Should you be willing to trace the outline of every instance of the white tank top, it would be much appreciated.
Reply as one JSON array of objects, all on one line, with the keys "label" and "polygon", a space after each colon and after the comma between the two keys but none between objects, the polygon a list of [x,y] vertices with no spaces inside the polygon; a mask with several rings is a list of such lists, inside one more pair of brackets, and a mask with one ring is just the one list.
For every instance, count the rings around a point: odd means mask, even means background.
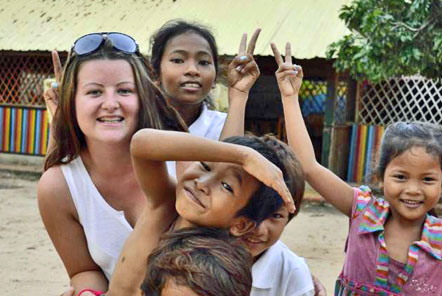
[{"label": "white tank top", "polygon": [[[68,186],[79,217],[80,222],[84,229],[90,254],[95,263],[100,266],[109,281],[112,274],[119,255],[127,238],[133,229],[125,218],[123,211],[118,211],[111,207],[103,198],[93,183],[80,157],[78,157],[68,164],[60,166]],[[223,127],[226,119],[226,113],[211,110],[210,111],[204,103],[200,116],[189,128],[189,132],[194,135],[215,140],[219,139]],[[169,174],[176,178],[176,169],[174,161],[166,161]]]},{"label": "white tank top", "polygon": [[118,211],[111,207],[103,198],[93,183],[80,157],[78,157],[67,165],[62,165],[61,168],[68,186],[79,217],[80,222],[83,227],[87,241],[88,249],[92,258],[96,264],[100,266],[109,281],[112,274],[119,255],[125,241],[133,229],[126,219],[123,211]]}]

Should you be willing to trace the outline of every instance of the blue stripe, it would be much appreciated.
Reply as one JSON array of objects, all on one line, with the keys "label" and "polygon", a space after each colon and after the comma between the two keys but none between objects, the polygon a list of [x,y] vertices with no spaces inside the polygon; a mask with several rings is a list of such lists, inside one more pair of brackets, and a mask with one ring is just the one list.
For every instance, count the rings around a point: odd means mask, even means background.
[{"label": "blue stripe", "polygon": [[350,153],[348,165],[347,177],[347,181],[351,182],[352,180],[353,182],[353,169],[355,154],[356,140],[357,130],[357,126],[356,124],[352,124],[351,142],[350,147]]},{"label": "blue stripe", "polygon": [[26,143],[27,125],[27,109],[23,109],[21,127],[22,132],[21,139],[20,152],[23,153],[27,152],[26,151]]},{"label": "blue stripe", "polygon": [[10,141],[9,150],[10,152],[14,152],[15,136],[15,132],[16,114],[16,108],[11,108],[10,129]]},{"label": "blue stripe", "polygon": [[22,144],[21,151],[22,153],[26,153],[27,143],[27,132],[29,128],[28,123],[28,114],[29,110],[28,109],[24,109],[23,112],[23,120],[22,127],[23,125],[22,134]]},{"label": "blue stripe", "polygon": [[35,139],[34,154],[39,154],[40,142],[41,134],[40,136],[41,128],[41,113],[43,113],[39,110],[36,110],[36,125],[35,123],[36,128],[35,135]]},{"label": "blue stripe", "polygon": [[364,172],[364,177],[368,175],[370,172],[372,156],[373,141],[374,127],[375,126],[371,125],[369,126],[368,127],[368,134],[366,152],[366,158]]}]

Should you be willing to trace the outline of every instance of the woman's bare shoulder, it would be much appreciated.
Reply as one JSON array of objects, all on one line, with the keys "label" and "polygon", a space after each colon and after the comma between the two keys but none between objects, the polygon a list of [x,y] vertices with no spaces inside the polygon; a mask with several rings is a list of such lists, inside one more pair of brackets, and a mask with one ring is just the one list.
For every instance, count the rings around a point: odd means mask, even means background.
[{"label": "woman's bare shoulder", "polygon": [[48,206],[51,208],[55,208],[68,210],[72,210],[73,202],[70,196],[69,189],[61,169],[59,166],[54,166],[45,171],[42,175],[38,183],[37,194],[38,201],[40,206]]}]

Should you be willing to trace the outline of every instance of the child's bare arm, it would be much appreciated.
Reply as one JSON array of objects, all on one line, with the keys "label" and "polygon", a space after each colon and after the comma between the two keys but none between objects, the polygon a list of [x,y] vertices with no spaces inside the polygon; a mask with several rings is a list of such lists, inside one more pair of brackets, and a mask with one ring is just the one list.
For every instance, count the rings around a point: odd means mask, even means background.
[{"label": "child's bare arm", "polygon": [[121,252],[109,285],[109,289],[106,295],[111,296],[119,295],[134,296],[139,296],[141,293],[140,286],[144,278],[147,265],[147,259],[150,254],[157,246],[161,235],[167,231],[171,224],[165,222],[165,217],[171,217],[170,212],[175,211],[166,207],[153,210],[147,204],[141,216],[138,220],[134,229],[126,241],[124,246]]},{"label": "child's bare arm", "polygon": [[274,53],[276,61],[279,67],[276,73],[277,82],[281,93],[289,145],[294,151],[300,160],[308,182],[318,192],[335,207],[348,216],[350,216],[353,199],[353,189],[332,172],[318,163],[315,158],[314,150],[301,113],[298,96],[302,81],[303,75],[302,67],[292,64],[292,60],[290,43],[287,43],[285,61],[281,56],[276,46],[272,43],[272,49]]},{"label": "child's bare arm", "polygon": [[183,161],[199,161],[222,162],[234,163],[240,165],[250,174],[268,186],[273,188],[279,193],[290,209],[293,209],[293,200],[285,184],[281,170],[256,151],[248,147],[215,141],[180,132],[164,131],[149,129],[144,129],[137,132],[132,138],[131,151],[137,176],[150,201],[149,202],[153,207],[164,203],[165,196],[172,196],[170,181],[164,176],[165,172],[164,161],[170,160]]},{"label": "child's bare arm", "polygon": [[227,118],[221,134],[220,139],[224,139],[230,136],[244,135],[244,129],[245,109],[251,87],[253,86],[260,73],[259,69],[253,57],[253,53],[255,48],[256,42],[261,30],[259,28],[255,30],[246,50],[247,34],[244,33],[241,40],[238,54],[231,62],[228,67],[227,73],[228,83],[228,92],[229,106]]}]

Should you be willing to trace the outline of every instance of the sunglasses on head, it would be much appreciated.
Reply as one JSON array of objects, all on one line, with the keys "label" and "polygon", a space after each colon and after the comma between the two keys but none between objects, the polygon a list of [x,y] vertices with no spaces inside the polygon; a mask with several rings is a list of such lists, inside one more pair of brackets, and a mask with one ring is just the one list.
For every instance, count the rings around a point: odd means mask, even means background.
[{"label": "sunglasses on head", "polygon": [[93,53],[99,49],[102,45],[106,39],[111,41],[114,49],[128,54],[132,54],[138,52],[138,45],[134,39],[130,36],[122,33],[116,32],[102,32],[98,33],[93,33],[85,35],[77,39],[72,47],[72,51],[78,56],[87,55]]}]

